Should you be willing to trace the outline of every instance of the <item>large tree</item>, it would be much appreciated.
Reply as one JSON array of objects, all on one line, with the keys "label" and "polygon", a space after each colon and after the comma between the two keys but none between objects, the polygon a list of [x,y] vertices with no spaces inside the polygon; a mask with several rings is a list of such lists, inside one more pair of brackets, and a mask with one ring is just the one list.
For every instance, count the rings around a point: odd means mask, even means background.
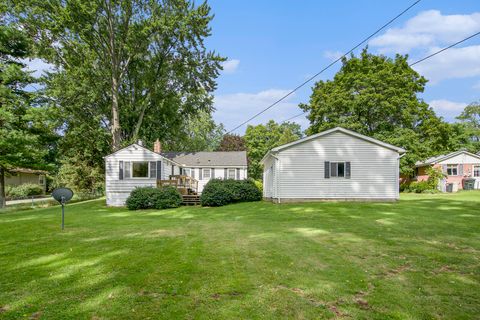
[{"label": "large tree", "polygon": [[280,145],[285,144],[300,139],[302,136],[301,128],[299,124],[288,122],[277,124],[274,120],[270,120],[267,124],[260,124],[255,126],[251,125],[248,126],[245,133],[244,138],[247,149],[247,155],[249,163],[248,171],[249,177],[256,179],[262,179],[262,168],[260,161],[269,150]]},{"label": "large tree", "polygon": [[464,130],[464,136],[466,140],[469,150],[473,152],[480,152],[480,102],[473,102],[466,106],[462,112],[457,118],[463,126]]},{"label": "large tree", "polygon": [[13,25],[9,24],[4,14],[0,11],[0,115],[0,208],[5,207],[5,175],[12,169],[17,167],[40,168],[45,166],[44,156],[48,153],[46,140],[41,138],[40,133],[44,132],[45,123],[41,123],[47,114],[37,104],[38,100],[35,94],[27,91],[26,87],[35,81],[25,69],[25,64],[20,61],[29,56],[30,48],[28,38]]},{"label": "large tree", "polygon": [[111,136],[111,146],[114,151],[124,144],[140,138],[150,141],[171,139],[184,124],[185,120],[203,110],[208,112],[212,110],[212,93],[216,85],[215,80],[224,59],[205,48],[204,39],[210,35],[209,24],[212,18],[209,6],[205,3],[196,6],[189,0],[49,0],[27,0],[20,2],[14,1],[18,20],[35,41],[37,55],[55,66],[55,72],[51,72],[46,83],[52,98],[64,112],[73,114],[86,113],[99,120],[98,126],[108,130]]},{"label": "large tree", "polygon": [[244,138],[238,135],[234,134],[225,134],[220,142],[220,143],[216,151],[242,151],[246,150],[246,147]]},{"label": "large tree", "polygon": [[452,127],[435,115],[434,111],[417,95],[424,91],[427,80],[408,65],[407,56],[398,55],[393,59],[380,55],[372,55],[365,48],[358,57],[352,55],[348,58],[341,59],[343,64],[339,72],[335,75],[333,80],[320,81],[315,84],[309,103],[300,105],[301,108],[309,113],[310,126],[307,130],[307,134],[313,134],[337,126],[341,126],[372,137],[406,148],[408,152],[406,156],[402,158],[401,171],[405,174],[411,174],[414,162],[435,154],[453,149],[458,145],[451,138]]}]

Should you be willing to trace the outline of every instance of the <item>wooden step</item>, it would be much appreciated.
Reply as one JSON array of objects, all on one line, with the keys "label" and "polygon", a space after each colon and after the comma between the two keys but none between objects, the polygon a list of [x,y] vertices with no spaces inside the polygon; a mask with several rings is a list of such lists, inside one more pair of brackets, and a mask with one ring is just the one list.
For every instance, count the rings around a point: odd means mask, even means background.
[{"label": "wooden step", "polygon": [[199,205],[200,203],[200,196],[198,195],[182,195],[183,203],[185,205]]}]

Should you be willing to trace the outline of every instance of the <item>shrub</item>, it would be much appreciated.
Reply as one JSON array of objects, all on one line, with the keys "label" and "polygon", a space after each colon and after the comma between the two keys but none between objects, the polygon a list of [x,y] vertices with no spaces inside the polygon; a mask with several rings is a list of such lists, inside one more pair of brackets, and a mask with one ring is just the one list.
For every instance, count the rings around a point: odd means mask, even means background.
[{"label": "shrub", "polygon": [[421,193],[423,193],[427,191],[431,191],[432,190],[430,185],[428,181],[416,181],[411,183],[410,182],[409,188],[410,192]]},{"label": "shrub", "polygon": [[31,196],[35,195],[39,195],[43,194],[43,188],[41,185],[35,184],[21,184],[23,185],[15,186],[10,186],[6,188],[5,193],[6,191],[6,196],[12,198],[19,198]]},{"label": "shrub", "polygon": [[200,199],[202,206],[222,206],[231,203],[253,201],[258,201],[262,199],[262,193],[252,180],[240,180],[228,179],[226,180],[214,179],[209,181],[204,188]]},{"label": "shrub", "polygon": [[429,185],[429,189],[434,190],[438,190],[438,186],[441,180],[445,177],[442,171],[442,170],[431,167],[429,167],[426,172],[428,176],[428,180],[427,181]]},{"label": "shrub", "polygon": [[126,203],[128,210],[149,209],[159,209],[172,208],[179,207],[182,202],[182,198],[179,192],[176,188],[172,187],[157,188],[149,187],[138,187],[140,188],[135,188],[127,199]]},{"label": "shrub", "polygon": [[259,180],[253,180],[253,181],[255,185],[260,191],[263,195],[263,182]]}]

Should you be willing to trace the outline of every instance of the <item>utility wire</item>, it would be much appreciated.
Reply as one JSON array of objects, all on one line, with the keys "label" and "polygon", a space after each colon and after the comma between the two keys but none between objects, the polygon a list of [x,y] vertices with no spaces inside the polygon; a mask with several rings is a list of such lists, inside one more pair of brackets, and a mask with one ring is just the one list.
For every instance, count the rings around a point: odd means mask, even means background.
[{"label": "utility wire", "polygon": [[[478,32],[465,38],[455,43],[441,49],[435,52],[416,61],[408,65],[411,67],[437,55],[470,39],[476,36],[480,35],[480,32]],[[282,123],[287,122],[291,120],[301,116],[308,112],[306,111],[304,112],[296,115],[283,121]]]},{"label": "utility wire", "polygon": [[267,107],[226,133],[229,134],[233,132],[244,125],[265,112],[273,107],[288,97],[311,81],[335,64],[347,55],[349,54],[376,35],[386,27],[392,23],[420,2],[422,0],[417,0],[412,4],[401,12],[378,29],[347,52],[335,60],[318,72],[306,80],[302,83]]}]

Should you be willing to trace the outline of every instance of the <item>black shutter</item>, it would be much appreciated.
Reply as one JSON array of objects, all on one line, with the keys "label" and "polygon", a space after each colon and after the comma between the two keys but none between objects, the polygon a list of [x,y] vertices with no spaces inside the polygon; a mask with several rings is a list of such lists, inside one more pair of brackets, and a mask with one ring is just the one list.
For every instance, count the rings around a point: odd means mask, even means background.
[{"label": "black shutter", "polygon": [[211,168],[211,178],[214,179],[215,179],[215,172],[214,168]]},{"label": "black shutter", "polygon": [[330,178],[330,163],[329,161],[325,161],[324,164],[324,173],[325,171],[324,177],[327,178],[325,179]]},{"label": "black shutter", "polygon": [[346,162],[345,165],[345,178],[350,179],[351,177],[351,164],[350,162]]},{"label": "black shutter", "polygon": [[237,168],[236,171],[236,179],[239,180],[240,180],[240,168]]},{"label": "black shutter", "polygon": [[175,167],[172,163],[171,170],[171,175],[174,175],[174,167]]},{"label": "black shutter", "polygon": [[124,176],[123,172],[124,168],[124,163],[123,161],[119,161],[119,180],[123,180],[123,174]]},{"label": "black shutter", "polygon": [[157,161],[156,164],[156,175],[157,179],[161,180],[162,178],[162,163],[161,161]]},{"label": "black shutter", "polygon": [[225,180],[228,179],[228,170],[226,167],[224,170],[224,178]]},{"label": "black shutter", "polygon": [[202,168],[199,168],[199,180],[202,180],[203,178],[202,173],[203,175]]}]

